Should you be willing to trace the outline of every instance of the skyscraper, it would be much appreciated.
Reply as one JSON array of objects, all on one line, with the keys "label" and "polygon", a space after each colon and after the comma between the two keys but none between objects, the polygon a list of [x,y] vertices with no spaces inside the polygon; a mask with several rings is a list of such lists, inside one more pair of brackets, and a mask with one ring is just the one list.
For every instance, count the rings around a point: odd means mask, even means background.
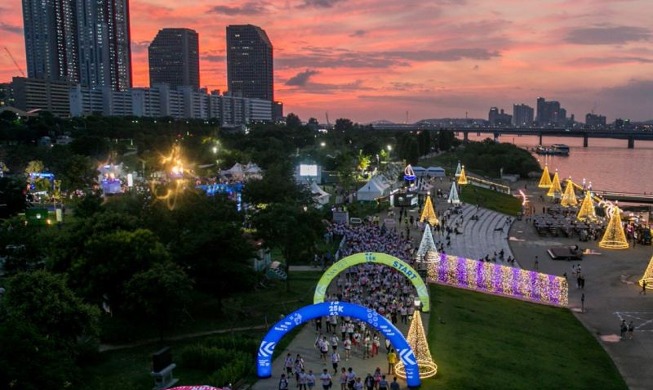
[{"label": "skyscraper", "polygon": [[534,118],[534,112],[533,108],[529,106],[524,104],[518,105],[513,105],[513,124],[518,127],[528,127],[532,125]]},{"label": "skyscraper", "polygon": [[273,58],[273,47],[265,31],[255,25],[231,25],[226,28],[227,38],[227,68],[229,92],[234,96],[238,96],[250,98],[256,98],[274,101]]},{"label": "skyscraper", "polygon": [[80,82],[83,86],[96,87],[108,86],[114,90],[124,90],[132,86],[130,45],[129,0],[23,0],[23,13],[28,77],[53,81]]},{"label": "skyscraper", "polygon": [[76,0],[22,0],[27,69],[28,77],[53,81],[60,81],[79,82],[79,72],[77,36]]},{"label": "skyscraper", "polygon": [[149,60],[149,64],[150,86],[160,83],[167,83],[172,88],[180,86],[190,86],[199,90],[199,53],[198,34],[194,30],[183,28],[167,28],[160,30],[148,48]]},{"label": "skyscraper", "polygon": [[120,91],[131,88],[132,84],[131,51],[130,46],[130,33],[129,0],[77,0],[77,21],[79,37],[80,80],[82,85],[90,87],[109,87],[113,90]]}]

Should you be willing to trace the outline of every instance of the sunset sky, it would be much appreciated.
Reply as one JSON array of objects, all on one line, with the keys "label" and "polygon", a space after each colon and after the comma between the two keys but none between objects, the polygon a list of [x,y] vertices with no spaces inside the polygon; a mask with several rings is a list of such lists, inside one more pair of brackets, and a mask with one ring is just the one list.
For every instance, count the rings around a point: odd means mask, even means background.
[{"label": "sunset sky", "polygon": [[[362,123],[383,119],[400,122],[443,117],[469,117],[486,118],[490,107],[497,106],[512,114],[512,105],[524,103],[534,107],[537,96],[558,101],[581,122],[591,110],[613,121],[618,117],[640,120],[653,119],[653,4],[650,0],[334,0],[237,1],[222,0],[130,0],[134,86],[149,86],[147,47],[160,28],[185,27],[195,29],[200,36],[201,85],[213,89],[226,90],[225,27],[230,24],[253,24],[265,29],[274,46],[275,98],[284,102],[285,113],[294,112],[304,120],[313,117],[324,123],[326,111],[331,121],[343,117]],[[0,4],[0,30],[2,45],[10,50],[22,68],[26,69],[21,0],[3,0]],[[9,81],[19,73],[4,49],[0,47],[0,82]]]}]

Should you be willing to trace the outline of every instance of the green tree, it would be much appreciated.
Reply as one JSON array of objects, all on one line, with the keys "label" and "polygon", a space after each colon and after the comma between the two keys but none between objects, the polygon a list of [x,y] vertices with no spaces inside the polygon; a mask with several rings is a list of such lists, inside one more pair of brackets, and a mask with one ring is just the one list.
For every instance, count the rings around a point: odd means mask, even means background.
[{"label": "green tree", "polygon": [[71,277],[71,285],[79,289],[90,301],[98,303],[106,301],[111,305],[111,309],[116,313],[122,312],[127,299],[125,288],[128,281],[136,274],[148,269],[157,263],[162,263],[170,260],[170,255],[154,233],[145,229],[137,229],[133,231],[120,230],[108,233],[101,233],[90,236],[85,243],[81,256],[73,259],[69,273]]},{"label": "green tree", "polygon": [[173,211],[172,219],[177,223],[177,233],[174,238],[168,245],[172,248],[174,260],[186,270],[199,290],[218,298],[218,302],[237,293],[250,290],[256,280],[250,261],[254,256],[252,244],[242,234],[243,217],[237,212],[235,203],[221,196],[209,197],[203,195],[189,198],[181,207]]},{"label": "green tree", "polygon": [[334,126],[334,130],[337,132],[348,132],[354,129],[354,124],[350,119],[344,118],[341,118],[337,119]]},{"label": "green tree", "polygon": [[81,357],[82,347],[79,340],[98,337],[99,309],[84,303],[67,287],[65,277],[44,271],[38,271],[30,273],[21,273],[11,278],[2,305],[4,319],[0,325],[0,364],[3,368],[0,372],[0,388],[41,389],[61,389],[75,385],[79,370],[77,365]]},{"label": "green tree", "polygon": [[293,113],[289,113],[286,117],[286,126],[291,129],[295,129],[301,127],[302,125],[301,119],[297,115]]},{"label": "green tree", "polygon": [[126,291],[128,306],[134,318],[154,325],[162,335],[168,330],[173,328],[182,322],[183,312],[191,300],[192,282],[182,268],[171,262],[155,263],[151,268],[134,275],[126,285]]},{"label": "green tree", "polygon": [[0,177],[0,219],[4,219],[22,212],[26,209],[27,204],[24,192],[25,190],[25,182],[23,179],[14,177]]},{"label": "green tree", "polygon": [[267,246],[280,249],[285,260],[286,270],[288,274],[287,287],[289,288],[290,275],[288,271],[291,264],[310,261],[315,250],[318,240],[324,234],[324,227],[320,216],[313,207],[304,207],[291,203],[274,203],[256,213],[252,218],[252,222],[256,229],[258,236],[264,239]]}]

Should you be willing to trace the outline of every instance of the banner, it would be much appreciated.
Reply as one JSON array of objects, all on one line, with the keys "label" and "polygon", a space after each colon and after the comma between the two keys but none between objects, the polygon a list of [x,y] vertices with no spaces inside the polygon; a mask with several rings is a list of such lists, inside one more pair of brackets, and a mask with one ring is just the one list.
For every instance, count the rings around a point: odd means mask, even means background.
[{"label": "banner", "polygon": [[393,256],[383,253],[368,252],[351,255],[340,260],[326,270],[318,282],[314,295],[314,304],[324,302],[328,287],[334,278],[340,273],[350,267],[360,264],[367,263],[382,264],[394,268],[408,278],[415,287],[422,306],[422,311],[427,313],[430,309],[430,300],[427,287],[424,281],[417,272],[407,263]]},{"label": "banner", "polygon": [[269,378],[272,374],[272,359],[275,347],[283,336],[296,327],[315,318],[333,315],[340,316],[348,316],[365,322],[377,330],[390,341],[398,356],[405,367],[407,384],[409,388],[418,388],[421,384],[417,360],[412,349],[403,335],[389,320],[372,309],[354,304],[342,302],[326,302],[303,307],[287,316],[275,324],[267,333],[260,345],[257,357],[257,374],[259,378]]}]

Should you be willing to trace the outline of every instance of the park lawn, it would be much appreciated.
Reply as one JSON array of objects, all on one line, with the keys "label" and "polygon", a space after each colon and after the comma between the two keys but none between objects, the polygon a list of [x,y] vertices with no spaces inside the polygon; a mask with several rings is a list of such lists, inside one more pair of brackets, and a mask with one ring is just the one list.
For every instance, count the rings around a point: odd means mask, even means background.
[{"label": "park lawn", "polygon": [[521,211],[522,207],[521,205],[522,201],[517,197],[488,189],[471,185],[464,186],[459,195],[462,202],[470,204],[478,204],[482,207],[505,214],[512,216],[517,216]]},{"label": "park lawn", "polygon": [[628,389],[612,361],[597,341],[567,309],[551,307],[449,287],[435,285],[431,287],[432,307],[429,324],[429,340],[430,350],[438,369],[436,377],[424,381],[422,389]]}]

